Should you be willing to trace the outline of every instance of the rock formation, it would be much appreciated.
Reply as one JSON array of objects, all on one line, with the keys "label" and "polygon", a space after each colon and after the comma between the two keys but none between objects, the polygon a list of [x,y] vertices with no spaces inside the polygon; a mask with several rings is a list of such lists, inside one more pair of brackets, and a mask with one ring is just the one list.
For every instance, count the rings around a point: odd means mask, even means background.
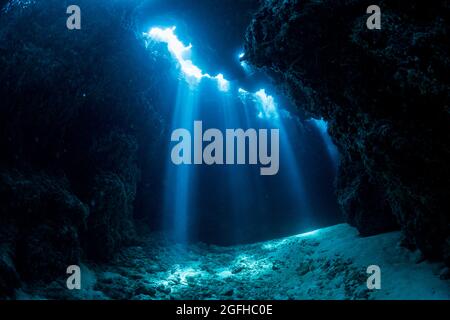
[{"label": "rock formation", "polygon": [[[80,1],[83,6],[83,32],[71,32],[65,29],[65,4],[55,0],[33,3],[32,8],[22,8],[20,3],[15,2],[0,14],[0,98],[0,147],[2,151],[0,163],[0,296],[11,293],[22,282],[49,281],[66,274],[67,266],[84,261],[107,261],[121,246],[132,243],[135,239],[134,204],[138,192],[141,173],[148,177],[149,190],[157,190],[143,164],[149,162],[151,156],[148,151],[159,140],[152,133],[162,130],[149,97],[156,101],[157,96],[152,85],[155,73],[151,64],[142,64],[149,54],[127,21],[131,21],[130,12],[116,4],[96,3]],[[148,196],[140,194],[141,199]]]},{"label": "rock formation", "polygon": [[449,263],[450,222],[449,209],[450,188],[448,188],[450,151],[449,76],[449,1],[439,1],[431,5],[425,1],[378,1],[382,14],[382,30],[369,30],[366,26],[366,10],[371,1],[353,0],[342,1],[326,0],[274,0],[264,2],[249,27],[246,36],[245,59],[256,67],[264,68],[270,73],[296,105],[298,114],[304,117],[322,118],[328,121],[330,134],[342,156],[340,172],[337,183],[339,201],[349,223],[357,227],[363,235],[376,234],[400,226],[405,236],[405,245],[418,248],[429,258],[443,258]]}]

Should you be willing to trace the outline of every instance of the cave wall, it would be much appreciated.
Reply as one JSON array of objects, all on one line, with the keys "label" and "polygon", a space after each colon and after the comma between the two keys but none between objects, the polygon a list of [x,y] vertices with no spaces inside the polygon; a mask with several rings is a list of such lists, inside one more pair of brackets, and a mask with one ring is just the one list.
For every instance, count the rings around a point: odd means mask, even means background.
[{"label": "cave wall", "polygon": [[[149,161],[156,167],[158,162],[150,151],[162,143],[160,133],[165,126],[154,107],[159,98],[158,83],[162,77],[152,64],[143,62],[149,60],[149,54],[133,27],[133,10],[140,1],[77,1],[82,8],[82,31],[69,31],[66,27],[66,3],[55,0],[32,2],[24,7],[16,3],[0,14],[0,150],[0,297],[13,294],[13,290],[23,282],[53,281],[59,277],[65,277],[67,266],[85,261],[108,261],[120,247],[136,242],[136,218],[142,219],[135,211],[136,198],[150,198],[160,189],[158,179],[147,170]],[[171,64],[160,59],[157,67],[170,69]],[[144,174],[147,188],[143,190],[141,178]]]},{"label": "cave wall", "polygon": [[[303,117],[325,118],[329,125],[329,133],[343,156],[337,184],[337,195],[347,221],[358,228],[362,235],[370,235],[394,229],[399,225],[405,237],[404,244],[411,248],[418,248],[429,258],[443,258],[450,264],[449,170],[450,150],[449,75],[449,1],[428,2],[424,1],[377,1],[347,0],[343,1],[329,0],[272,0],[263,2],[247,31],[245,47],[245,59],[253,65],[270,73],[296,105],[298,114]],[[366,26],[366,8],[373,3],[379,5],[382,11],[382,30],[368,30]]]}]

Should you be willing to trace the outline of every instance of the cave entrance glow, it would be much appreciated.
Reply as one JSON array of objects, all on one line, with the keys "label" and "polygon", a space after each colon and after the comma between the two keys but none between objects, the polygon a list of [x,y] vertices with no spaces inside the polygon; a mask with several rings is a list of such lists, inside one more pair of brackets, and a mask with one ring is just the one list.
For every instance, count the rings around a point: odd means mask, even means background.
[{"label": "cave entrance glow", "polygon": [[[266,77],[260,87],[256,89],[251,84],[251,69],[246,63],[230,56],[231,61],[240,65],[249,76],[244,81],[227,79],[225,70],[213,76],[202,70],[194,59],[195,44],[187,44],[177,36],[177,28],[172,27],[153,27],[143,35],[148,48],[156,44],[170,56],[178,71],[176,97],[171,116],[169,132],[182,128],[195,133],[194,122],[201,121],[206,126],[224,131],[231,128],[262,130],[276,129],[279,133],[279,170],[275,176],[261,176],[256,168],[249,165],[247,160],[238,165],[211,166],[205,165],[178,165],[173,163],[168,152],[165,172],[164,209],[164,227],[178,241],[184,243],[193,238],[222,244],[237,243],[310,231],[336,222],[329,218],[330,212],[335,209],[332,197],[332,178],[335,173],[337,153],[326,132],[326,123],[319,121],[302,122],[279,103],[274,89]],[[256,223],[258,228],[251,227]]]}]

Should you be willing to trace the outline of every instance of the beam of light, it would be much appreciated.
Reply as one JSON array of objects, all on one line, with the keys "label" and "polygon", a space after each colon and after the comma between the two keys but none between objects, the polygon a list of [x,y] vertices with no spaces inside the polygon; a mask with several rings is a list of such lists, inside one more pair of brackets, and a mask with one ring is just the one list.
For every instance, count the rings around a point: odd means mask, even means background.
[{"label": "beam of light", "polygon": [[298,158],[290,138],[287,134],[285,122],[293,119],[287,110],[282,109],[278,110],[278,107],[273,96],[267,94],[264,88],[252,93],[242,88],[238,88],[238,95],[244,105],[250,103],[256,108],[258,118],[270,121],[272,125],[280,129],[280,150],[283,150],[283,161],[285,169],[284,174],[287,174],[290,183],[289,192],[292,192],[299,201],[299,206],[303,221],[309,222],[312,219],[310,202],[305,185],[305,179],[300,160]]},{"label": "beam of light", "polygon": [[258,116],[268,118],[276,118],[278,117],[278,113],[276,107],[276,105],[274,99],[271,95],[267,95],[264,89],[261,89],[255,93],[255,97],[256,97],[261,107],[261,111],[259,112]]},{"label": "beam of light", "polygon": [[[192,220],[192,212],[191,208],[196,205],[193,202],[193,191],[190,187],[195,181],[196,176],[194,171],[190,170],[188,166],[177,166],[173,165],[169,158],[167,161],[168,165],[166,168],[166,181],[164,195],[164,211],[166,218],[164,228],[171,231],[175,241],[183,245],[188,241],[189,235],[188,225]],[[179,81],[174,111],[172,115],[172,122],[170,127],[172,130],[179,127],[188,127],[194,120],[197,114],[198,109],[198,91],[189,89],[189,84],[180,79]]]},{"label": "beam of light", "polygon": [[318,230],[314,230],[299,234],[294,237],[298,238],[307,238],[316,237],[321,231],[321,229],[316,229]]},{"label": "beam of light", "polygon": [[319,233],[320,229],[316,229],[318,230],[315,230],[304,233],[297,235],[297,237],[308,237],[316,235]]},{"label": "beam of light", "polygon": [[339,153],[336,146],[335,146],[330,137],[328,133],[328,125],[326,121],[322,119],[319,120],[315,119],[310,120],[313,122],[319,131],[323,141],[325,145],[329,156],[332,161],[335,168],[336,170],[339,162]]},{"label": "beam of light", "polygon": [[261,89],[254,93],[250,93],[244,89],[240,88],[238,90],[239,96],[244,103],[251,101],[253,102],[257,109],[257,114],[258,118],[263,119],[276,119],[280,116],[277,109],[277,105],[273,97],[273,96],[267,94],[265,89]]},{"label": "beam of light", "polygon": [[218,87],[220,91],[224,91],[225,92],[229,91],[230,85],[229,81],[228,81],[224,78],[222,74],[219,74],[215,77],[218,83]]},{"label": "beam of light", "polygon": [[245,70],[247,66],[248,66],[246,62],[243,60],[241,59],[244,58],[245,54],[246,53],[241,52],[238,56],[240,64]]},{"label": "beam of light", "polygon": [[245,54],[246,53],[242,52],[238,55],[238,59],[241,66],[247,74],[249,74],[251,73],[251,69],[247,62],[244,60],[241,59],[244,58]]},{"label": "beam of light", "polygon": [[192,44],[184,45],[182,41],[180,41],[175,33],[176,27],[174,26],[169,28],[163,29],[156,27],[151,28],[149,32],[142,34],[153,41],[166,43],[168,49],[171,54],[177,61],[180,66],[181,70],[189,84],[194,85],[198,84],[203,78],[211,79],[216,81],[219,90],[225,92],[229,91],[230,87],[229,81],[224,78],[223,74],[219,74],[215,76],[212,76],[207,73],[205,73],[188,58],[191,54]]},{"label": "beam of light", "polygon": [[[249,104],[250,108],[244,108],[244,115],[229,107],[235,102],[236,94],[223,94],[223,100],[221,105],[225,111],[226,124],[233,124],[237,121],[245,121],[246,128],[256,123],[252,116],[248,117],[255,109],[257,118],[268,120],[274,126],[280,129],[280,149],[283,150],[284,159],[283,179],[289,179],[289,193],[293,194],[299,203],[298,207],[304,221],[309,222],[311,213],[310,198],[307,193],[305,177],[299,156],[288,136],[286,129],[291,127],[285,120],[290,118],[288,112],[278,108],[275,98],[267,93],[265,89],[260,89],[255,92],[250,92],[240,87],[237,92],[239,98],[245,106]],[[204,77],[215,82],[219,91],[226,92],[230,90],[230,82],[220,73],[215,76],[203,72],[191,59],[192,45],[186,45],[180,41],[175,33],[175,27],[165,29],[151,28],[144,36],[147,44],[157,42],[167,45],[167,50],[179,66],[180,72],[183,76],[179,80],[179,89],[175,111],[172,120],[172,128],[187,127],[198,115],[198,106],[199,90],[192,90],[191,85],[200,83]],[[184,244],[189,238],[188,226],[195,220],[194,210],[196,203],[196,191],[191,188],[199,178],[198,172],[187,167],[175,167],[170,164],[167,168],[167,186],[165,192],[165,212],[169,218],[168,225],[174,232],[174,237]],[[246,208],[238,204],[247,189],[253,188],[256,194],[262,194],[264,190],[256,180],[247,179],[241,175],[241,180],[246,181],[251,180],[246,185],[239,183],[242,188],[237,188],[230,183],[232,197],[236,203],[237,223],[244,219],[241,208]],[[185,270],[180,272],[180,276],[185,278],[193,270]],[[239,57],[240,65],[245,69],[245,61],[240,61],[244,56],[242,53]],[[237,88],[233,85],[233,91]],[[232,183],[236,183],[235,177]]]}]

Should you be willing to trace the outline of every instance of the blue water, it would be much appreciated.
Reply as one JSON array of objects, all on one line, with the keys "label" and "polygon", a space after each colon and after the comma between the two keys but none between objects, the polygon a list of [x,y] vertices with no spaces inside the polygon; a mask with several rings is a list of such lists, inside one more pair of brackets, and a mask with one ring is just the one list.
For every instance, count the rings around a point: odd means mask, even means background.
[{"label": "blue water", "polygon": [[229,244],[261,240],[283,235],[309,231],[325,225],[334,224],[340,220],[333,188],[339,156],[327,133],[326,123],[322,120],[300,121],[295,115],[295,110],[283,96],[279,94],[266,75],[238,59],[242,51],[243,28],[236,30],[235,39],[225,44],[209,35],[195,15],[191,17],[185,11],[178,20],[175,8],[170,14],[152,15],[143,22],[142,40],[155,60],[149,59],[149,63],[157,63],[160,56],[170,59],[174,69],[164,70],[173,81],[173,88],[160,88],[164,92],[169,92],[168,103],[161,112],[169,116],[168,134],[177,128],[185,128],[193,132],[193,121],[203,121],[203,128],[217,128],[223,132],[227,129],[280,129],[280,165],[278,173],[273,176],[260,176],[259,166],[249,165],[174,165],[170,157],[170,148],[161,151],[165,160],[162,227],[170,232],[172,236],[182,243],[196,238],[208,242]]}]

